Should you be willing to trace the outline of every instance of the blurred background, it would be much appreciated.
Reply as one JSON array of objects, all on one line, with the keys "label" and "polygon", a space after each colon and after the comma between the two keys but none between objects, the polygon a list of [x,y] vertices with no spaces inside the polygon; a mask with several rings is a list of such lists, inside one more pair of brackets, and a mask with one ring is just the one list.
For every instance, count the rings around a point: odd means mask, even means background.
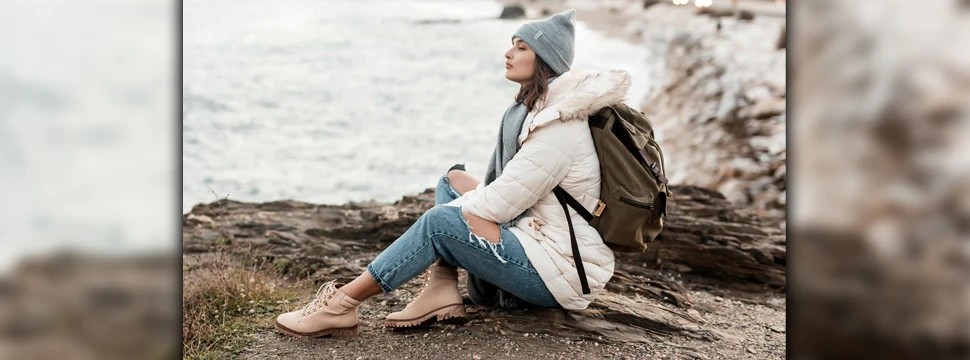
[{"label": "blurred background", "polygon": [[[523,22],[549,14],[526,5],[520,15],[505,13],[512,2],[443,0],[435,1],[126,1],[0,0],[0,210],[0,358],[171,358],[179,355],[180,217],[197,204],[222,199],[259,202],[285,199],[334,204],[365,200],[392,201],[428,188],[449,165],[465,161],[472,173],[483,174],[502,112],[509,104],[517,87],[501,77],[502,58],[512,32]],[[576,67],[625,69],[634,77],[629,104],[643,108],[657,124],[673,182],[709,187],[789,229],[792,247],[788,352],[794,358],[970,358],[970,183],[966,175],[970,112],[970,2],[963,0],[913,0],[709,1],[618,1],[551,3],[550,12],[567,5],[579,9]],[[787,178],[787,139],[796,147],[792,181]],[[787,134],[787,105],[793,108],[794,130]],[[788,184],[796,190],[788,204]],[[756,19],[737,14],[738,6]]]},{"label": "blurred background", "polygon": [[103,1],[38,0],[34,1],[0,0],[0,239],[0,359],[170,358],[179,355],[178,269],[180,126],[178,118],[178,4],[167,0]]},{"label": "blurred background", "polygon": [[794,125],[789,138],[797,149],[790,183],[795,190],[789,209],[791,256],[789,279],[790,352],[818,357],[904,359],[970,358],[970,225],[970,161],[967,157],[970,134],[970,33],[970,1],[840,1],[826,0],[792,3],[790,71]]},{"label": "blurred background", "polygon": [[58,249],[120,254],[178,250],[176,227],[177,201],[170,194],[179,187],[171,182],[178,178],[178,159],[171,156],[180,147],[176,107],[178,90],[176,29],[171,18],[176,15],[173,3],[154,0],[81,2],[45,0],[36,2],[0,1],[1,42],[5,45],[0,63],[0,194],[5,206],[0,207],[0,237],[4,242],[4,251],[0,252],[0,271],[9,271],[15,260],[25,255],[46,253]]}]

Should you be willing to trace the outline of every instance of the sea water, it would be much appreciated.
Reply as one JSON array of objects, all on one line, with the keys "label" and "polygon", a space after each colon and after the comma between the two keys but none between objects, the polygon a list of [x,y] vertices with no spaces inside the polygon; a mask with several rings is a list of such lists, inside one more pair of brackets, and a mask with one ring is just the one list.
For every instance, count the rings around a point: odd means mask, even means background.
[{"label": "sea water", "polygon": [[[195,205],[223,198],[252,202],[292,199],[306,202],[336,204],[363,200],[392,201],[430,188],[455,163],[466,163],[469,172],[481,179],[494,147],[501,117],[514,98],[519,85],[504,78],[504,54],[511,46],[511,36],[526,20],[499,20],[502,6],[492,1],[224,0],[186,0],[183,5],[183,212]],[[639,46],[603,36],[587,28],[578,13],[575,67],[630,70],[634,85],[628,101],[638,105],[647,91],[646,52]]]}]

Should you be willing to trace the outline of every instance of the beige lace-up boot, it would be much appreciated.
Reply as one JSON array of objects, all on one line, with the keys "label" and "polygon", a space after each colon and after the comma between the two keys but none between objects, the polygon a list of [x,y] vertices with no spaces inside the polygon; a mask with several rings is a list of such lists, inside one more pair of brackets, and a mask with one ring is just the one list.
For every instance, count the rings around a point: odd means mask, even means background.
[{"label": "beige lace-up boot", "polygon": [[425,275],[425,283],[417,296],[404,310],[390,314],[385,321],[385,326],[395,328],[404,328],[445,320],[461,320],[465,318],[466,314],[458,288],[458,276],[456,268],[446,265],[441,265],[444,261],[440,259],[429,268]]},{"label": "beige lace-up boot", "polygon": [[351,337],[359,335],[358,314],[357,308],[361,302],[350,297],[338,288],[339,284],[332,280],[322,285],[313,300],[301,309],[279,315],[275,322],[275,328],[285,334],[300,337],[310,337],[314,338],[327,336],[338,337]]}]

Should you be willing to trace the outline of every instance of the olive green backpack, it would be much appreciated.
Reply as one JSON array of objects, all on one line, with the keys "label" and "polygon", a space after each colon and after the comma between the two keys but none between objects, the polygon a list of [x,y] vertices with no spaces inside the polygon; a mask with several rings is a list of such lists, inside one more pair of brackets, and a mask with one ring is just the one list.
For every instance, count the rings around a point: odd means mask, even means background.
[{"label": "olive green backpack", "polygon": [[663,229],[663,217],[666,212],[666,200],[669,195],[662,152],[654,137],[653,126],[643,113],[635,110],[624,104],[617,104],[602,109],[589,117],[588,121],[601,169],[601,199],[591,214],[580,203],[558,186],[553,190],[567,215],[567,220],[570,230],[573,257],[580,277],[583,294],[590,294],[572,223],[568,213],[567,205],[573,208],[593,227],[597,230],[606,244],[616,252],[641,252],[647,249],[647,243],[653,241]]}]

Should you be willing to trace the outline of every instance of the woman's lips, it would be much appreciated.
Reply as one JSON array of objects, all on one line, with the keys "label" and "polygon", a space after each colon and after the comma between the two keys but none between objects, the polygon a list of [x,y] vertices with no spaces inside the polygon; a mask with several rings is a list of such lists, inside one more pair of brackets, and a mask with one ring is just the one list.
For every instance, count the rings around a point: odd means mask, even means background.
[{"label": "woman's lips", "polygon": [[508,63],[506,63],[505,66],[506,69],[510,69],[512,66]]}]

